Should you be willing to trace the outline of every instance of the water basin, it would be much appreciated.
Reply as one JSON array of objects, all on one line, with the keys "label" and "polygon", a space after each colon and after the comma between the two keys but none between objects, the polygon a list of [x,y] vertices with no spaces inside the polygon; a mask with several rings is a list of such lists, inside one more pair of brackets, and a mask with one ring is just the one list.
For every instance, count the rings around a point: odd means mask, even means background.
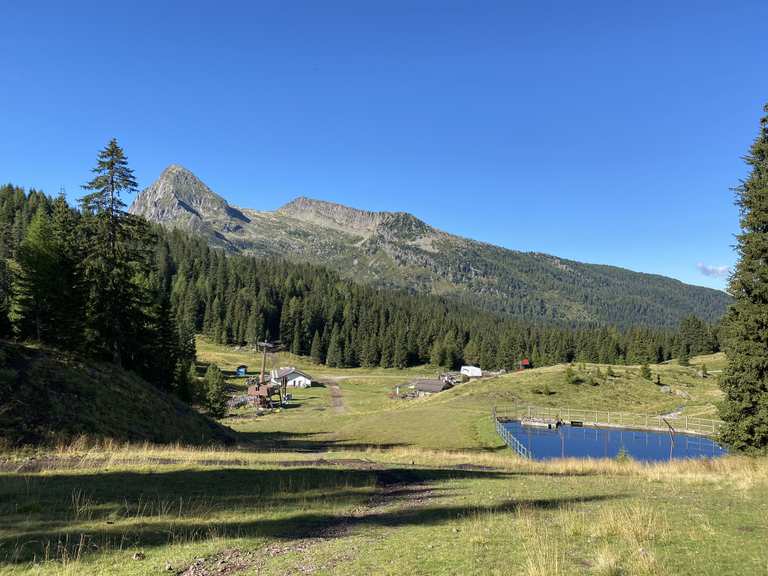
[{"label": "water basin", "polygon": [[520,421],[503,422],[504,427],[521,443],[529,450],[534,460],[544,460],[569,457],[576,458],[615,458],[622,450],[633,459],[640,461],[667,461],[671,459],[698,458],[712,458],[726,455],[727,451],[709,437],[688,434],[641,430],[598,427],[575,427],[565,424],[556,429],[551,430],[540,427],[523,426]]}]

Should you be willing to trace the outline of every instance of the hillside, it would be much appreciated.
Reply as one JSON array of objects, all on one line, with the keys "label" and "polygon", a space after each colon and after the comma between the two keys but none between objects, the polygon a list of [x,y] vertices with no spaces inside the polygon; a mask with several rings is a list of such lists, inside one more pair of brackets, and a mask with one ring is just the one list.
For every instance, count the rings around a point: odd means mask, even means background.
[{"label": "hillside", "polygon": [[723,292],[685,284],[663,276],[644,274],[616,267],[581,263],[545,254],[515,251],[453,235],[434,228],[405,212],[372,212],[301,197],[272,212],[234,208],[186,169],[172,164],[136,198],[130,210],[162,225],[184,229],[205,236],[210,243],[235,252],[265,256],[274,256],[329,266],[349,278],[379,286],[440,295],[488,310],[523,319],[628,324],[673,325],[690,313],[712,322],[721,316],[730,298]]},{"label": "hillside", "polygon": [[82,435],[97,439],[115,439],[121,441],[146,441],[156,443],[181,443],[194,444],[230,443],[235,435],[226,428],[198,413],[173,397],[161,392],[135,375],[108,364],[80,361],[53,351],[39,350],[0,341],[0,439],[9,444],[23,444],[65,442]]},{"label": "hillside", "polygon": [[[717,403],[723,398],[718,383],[718,371],[723,361],[722,355],[710,355],[694,358],[690,367],[679,366],[676,361],[652,366],[652,380],[641,378],[639,365],[612,365],[613,376],[607,377],[607,364],[576,364],[573,369],[584,381],[579,384],[566,383],[566,364],[509,373],[497,377],[469,382],[428,398],[415,400],[396,400],[388,397],[394,387],[421,378],[434,378],[437,373],[434,367],[422,366],[401,370],[374,368],[339,369],[315,364],[308,358],[282,353],[271,358],[275,366],[296,366],[326,386],[293,391],[297,406],[283,414],[254,417],[253,408],[237,409],[224,421],[267,449],[352,449],[363,446],[383,447],[406,446],[424,449],[497,449],[501,444],[489,417],[493,406],[527,405],[609,410],[657,415],[680,411],[682,415],[717,419]],[[202,361],[215,363],[230,372],[240,364],[259,366],[259,352],[215,344],[204,338],[197,338],[198,353]],[[338,386],[343,410],[331,410],[334,384]],[[696,374],[703,363],[712,371],[706,379]],[[663,393],[655,381],[657,374],[672,393]],[[230,379],[230,386],[243,389],[243,379]],[[590,374],[597,380],[593,386],[584,382]]]},{"label": "hillside", "polygon": [[[397,400],[388,396],[394,385],[435,374],[429,365],[402,370],[374,368],[337,369],[315,364],[307,358],[281,353],[273,357],[275,365],[299,365],[324,385],[292,390],[291,408],[258,415],[251,406],[232,410],[224,422],[238,430],[243,444],[231,450],[162,446],[117,446],[105,453],[73,446],[50,452],[43,461],[31,463],[24,453],[0,451],[0,565],[10,574],[134,574],[167,573],[203,576],[218,574],[508,574],[756,574],[766,563],[765,491],[768,486],[768,461],[731,456],[712,461],[683,460],[651,464],[607,459],[524,461],[502,445],[489,416],[493,403],[512,402],[662,413],[680,409],[687,415],[711,415],[719,397],[716,372],[724,363],[721,355],[694,358],[692,368],[670,363],[651,367],[678,394],[665,394],[639,375],[639,366],[613,366],[614,376],[595,385],[566,383],[564,365],[535,369],[458,385],[454,389],[421,400]],[[197,348],[202,362],[216,362],[228,371],[240,364],[258,366],[259,354],[244,347],[220,346],[200,337]],[[710,377],[700,378],[696,368],[703,363],[714,368]],[[580,373],[597,372],[598,365],[575,366]],[[243,390],[245,379],[230,377],[230,385]],[[546,385],[553,394],[536,392]]]}]

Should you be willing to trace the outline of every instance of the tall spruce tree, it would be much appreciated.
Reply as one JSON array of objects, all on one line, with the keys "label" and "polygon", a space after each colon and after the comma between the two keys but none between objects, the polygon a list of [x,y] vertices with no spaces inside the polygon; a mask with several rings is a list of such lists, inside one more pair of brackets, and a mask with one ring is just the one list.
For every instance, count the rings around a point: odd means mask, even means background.
[{"label": "tall spruce tree", "polygon": [[722,440],[734,449],[747,452],[768,452],[768,104],[764,109],[766,114],[761,120],[760,131],[745,159],[751,170],[750,175],[736,190],[740,216],[741,233],[737,238],[738,262],[729,284],[729,291],[735,300],[723,322],[726,333],[725,346],[728,364],[721,380],[721,386],[726,396],[720,411],[725,424],[721,434]]},{"label": "tall spruce tree", "polygon": [[34,217],[18,250],[19,272],[15,286],[15,309],[17,330],[21,338],[30,338],[38,341],[49,342],[55,328],[52,322],[52,298],[58,289],[58,273],[49,217],[44,209],[39,209]]},{"label": "tall spruce tree", "polygon": [[146,222],[125,212],[125,205],[121,198],[122,194],[136,192],[138,187],[125,155],[116,140],[112,139],[99,154],[96,167],[92,171],[96,176],[82,187],[90,192],[80,200],[83,213],[83,224],[86,238],[81,268],[83,277],[88,287],[86,299],[86,338],[89,348],[119,365],[134,366],[142,362],[135,356],[142,353],[144,345],[149,339],[144,337],[148,324],[147,311],[151,304],[151,291],[146,281],[151,269],[149,249],[151,238]]}]

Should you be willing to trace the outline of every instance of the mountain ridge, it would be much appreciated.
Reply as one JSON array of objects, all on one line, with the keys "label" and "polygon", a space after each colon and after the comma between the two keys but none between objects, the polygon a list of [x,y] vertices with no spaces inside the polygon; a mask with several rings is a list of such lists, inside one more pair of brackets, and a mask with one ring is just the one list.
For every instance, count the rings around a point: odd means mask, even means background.
[{"label": "mountain ridge", "polygon": [[325,265],[354,280],[382,287],[439,295],[510,317],[584,323],[672,325],[691,313],[709,321],[718,320],[730,300],[724,292],[688,284],[661,275],[636,272],[616,266],[584,263],[538,252],[522,252],[455,235],[435,228],[407,212],[377,212],[301,196],[272,211],[233,207],[184,167],[174,164],[165,169],[157,180],[139,194],[129,210],[167,227],[177,227],[207,237],[210,243],[234,252],[287,259]]}]

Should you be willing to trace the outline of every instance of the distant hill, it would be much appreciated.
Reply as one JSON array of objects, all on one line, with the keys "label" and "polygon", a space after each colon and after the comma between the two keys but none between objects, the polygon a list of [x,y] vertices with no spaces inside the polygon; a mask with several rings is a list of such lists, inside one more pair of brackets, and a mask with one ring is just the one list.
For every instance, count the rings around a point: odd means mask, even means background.
[{"label": "distant hill", "polygon": [[230,251],[263,256],[274,256],[328,266],[350,278],[378,286],[439,295],[497,313],[529,320],[606,323],[618,325],[643,324],[662,326],[677,324],[681,318],[693,314],[711,322],[720,318],[730,300],[724,292],[686,284],[664,276],[639,273],[618,267],[580,263],[545,254],[511,250],[446,233],[405,212],[370,212],[301,196],[273,212],[232,207],[183,166],[171,165],[135,199],[130,211],[158,223],[191,231]]},{"label": "distant hill", "polygon": [[194,410],[174,397],[158,390],[135,375],[124,371],[112,365],[89,361],[85,363],[53,351],[40,350],[0,341],[0,440],[10,444],[30,444],[66,441],[81,435],[97,438],[109,438],[124,441],[147,441],[157,443],[176,443],[195,444],[230,443],[235,437],[233,432]]}]

